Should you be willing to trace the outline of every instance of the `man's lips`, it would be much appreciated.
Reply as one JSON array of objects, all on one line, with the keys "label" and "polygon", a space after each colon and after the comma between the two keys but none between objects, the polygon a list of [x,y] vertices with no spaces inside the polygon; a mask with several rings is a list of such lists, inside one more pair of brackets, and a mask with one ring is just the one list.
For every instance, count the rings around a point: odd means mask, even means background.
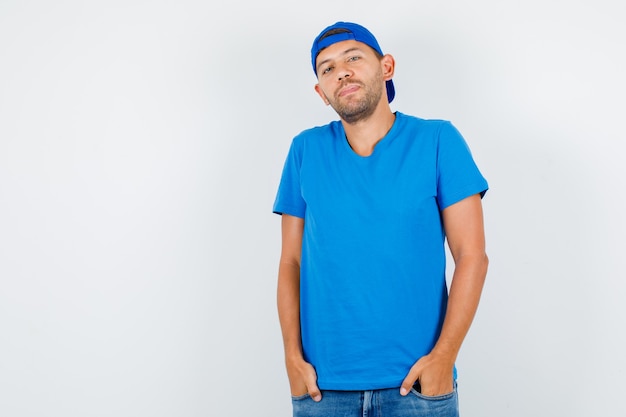
[{"label": "man's lips", "polygon": [[350,84],[340,90],[338,94],[339,97],[341,97],[352,93],[356,91],[360,88],[360,86],[356,84]]}]

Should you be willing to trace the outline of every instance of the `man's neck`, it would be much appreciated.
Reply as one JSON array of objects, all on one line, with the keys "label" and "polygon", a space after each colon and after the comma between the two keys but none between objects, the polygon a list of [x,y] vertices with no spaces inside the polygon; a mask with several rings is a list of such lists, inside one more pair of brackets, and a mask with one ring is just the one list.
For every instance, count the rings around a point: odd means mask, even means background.
[{"label": "man's neck", "polygon": [[348,142],[355,153],[362,156],[368,156],[372,154],[376,145],[390,130],[395,120],[395,114],[391,110],[388,103],[382,103],[373,114],[368,118],[352,124],[342,121]]}]

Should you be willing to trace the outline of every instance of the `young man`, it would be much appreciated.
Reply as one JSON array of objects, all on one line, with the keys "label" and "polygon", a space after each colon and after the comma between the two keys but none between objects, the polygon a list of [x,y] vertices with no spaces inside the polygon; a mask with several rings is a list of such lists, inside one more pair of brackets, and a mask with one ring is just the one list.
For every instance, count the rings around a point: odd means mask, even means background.
[{"label": "young man", "polygon": [[[323,30],[313,43],[310,60],[319,83],[314,88],[326,105],[331,105],[341,120],[303,132],[294,138],[285,164],[273,211],[282,215],[282,245],[278,281],[278,308],[284,344],[287,372],[291,390],[294,416],[458,416],[455,360],[476,311],[487,270],[481,200],[488,186],[475,164],[464,139],[449,122],[412,117],[389,109],[396,92],[392,80],[395,62],[391,55],[384,55],[376,39],[366,28],[353,23],[339,22]],[[445,287],[445,238],[456,265],[449,290]]]}]

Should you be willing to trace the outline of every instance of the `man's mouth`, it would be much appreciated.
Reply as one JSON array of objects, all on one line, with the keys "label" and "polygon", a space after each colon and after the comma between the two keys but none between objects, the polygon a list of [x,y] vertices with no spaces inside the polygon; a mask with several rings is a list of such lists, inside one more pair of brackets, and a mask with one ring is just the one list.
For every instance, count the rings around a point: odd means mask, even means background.
[{"label": "man's mouth", "polygon": [[349,84],[341,89],[339,91],[338,96],[340,97],[348,95],[357,91],[360,87],[358,84],[354,83],[353,84]]}]

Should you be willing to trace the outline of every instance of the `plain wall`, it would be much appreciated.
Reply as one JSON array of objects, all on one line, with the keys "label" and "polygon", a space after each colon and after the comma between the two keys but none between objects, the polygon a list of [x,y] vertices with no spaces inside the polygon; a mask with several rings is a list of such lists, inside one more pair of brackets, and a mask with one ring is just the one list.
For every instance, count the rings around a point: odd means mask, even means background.
[{"label": "plain wall", "polygon": [[578,416],[616,415],[626,369],[624,249],[625,220],[623,120],[626,109],[626,33],[624,9],[618,1],[344,1],[291,2],[286,0],[233,2],[179,1],[0,1],[0,416],[289,416],[291,408],[275,304],[280,218],[270,212],[291,137],[305,129],[337,118],[316,95],[308,54],[312,39],[324,27],[339,20],[358,21],[372,30],[385,50],[396,58],[394,110],[422,117],[451,120],[464,135],[491,188],[484,201],[490,270],[481,305],[458,360],[461,412],[465,417]]}]

